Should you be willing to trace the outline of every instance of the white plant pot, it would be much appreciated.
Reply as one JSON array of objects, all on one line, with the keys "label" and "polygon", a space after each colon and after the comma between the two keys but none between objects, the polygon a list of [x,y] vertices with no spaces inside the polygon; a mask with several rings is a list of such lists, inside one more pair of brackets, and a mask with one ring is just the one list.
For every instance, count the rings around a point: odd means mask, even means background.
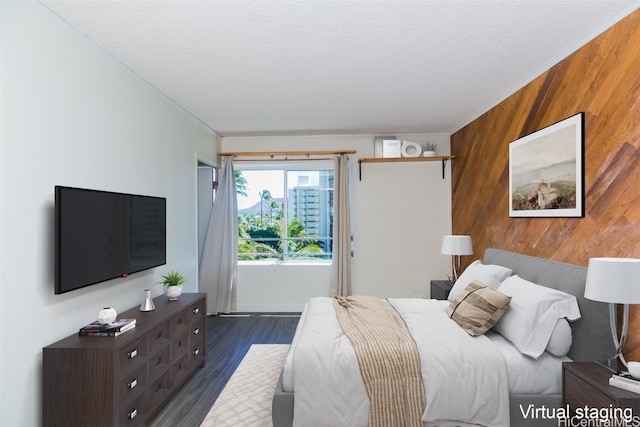
[{"label": "white plant pot", "polygon": [[169,286],[165,287],[165,294],[169,300],[177,300],[180,295],[181,295],[182,291],[182,287],[180,286]]},{"label": "white plant pot", "polygon": [[436,152],[434,151],[424,151],[423,154],[424,157],[435,156],[436,154]]}]

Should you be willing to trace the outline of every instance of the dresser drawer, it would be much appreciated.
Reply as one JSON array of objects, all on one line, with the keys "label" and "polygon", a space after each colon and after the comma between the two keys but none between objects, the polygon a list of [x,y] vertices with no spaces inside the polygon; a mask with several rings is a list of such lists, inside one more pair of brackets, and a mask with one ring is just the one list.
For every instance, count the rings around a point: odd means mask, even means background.
[{"label": "dresser drawer", "polygon": [[131,402],[123,405],[119,417],[119,425],[124,427],[144,426],[147,412],[146,395],[144,393]]},{"label": "dresser drawer", "polygon": [[147,336],[148,342],[149,354],[154,354],[169,346],[170,342],[170,322],[165,322],[152,330]]},{"label": "dresser drawer", "polygon": [[193,343],[195,342],[203,339],[205,332],[205,328],[201,325],[192,325],[190,335],[190,342]]},{"label": "dresser drawer", "polygon": [[203,328],[206,318],[206,312],[205,301],[203,300],[197,303],[192,305],[190,309],[191,315],[191,323],[192,327],[198,327]]},{"label": "dresser drawer", "polygon": [[189,365],[192,370],[198,367],[204,366],[205,358],[206,354],[205,349],[205,340],[200,340],[195,343],[190,347],[189,356]]},{"label": "dresser drawer", "polygon": [[163,350],[149,357],[147,363],[149,379],[149,383],[153,382],[162,375],[167,372],[171,364],[170,349],[168,347]]},{"label": "dresser drawer", "polygon": [[191,315],[190,311],[186,310],[171,318],[171,336],[172,340],[178,337],[185,336],[189,332],[191,324],[190,321]]},{"label": "dresser drawer", "polygon": [[126,373],[131,372],[143,364],[147,355],[146,338],[142,337],[137,340],[120,349],[118,358],[120,362],[121,370]]},{"label": "dresser drawer", "polygon": [[190,364],[190,358],[188,353],[186,353],[176,361],[172,366],[172,373],[174,381],[174,386],[183,384],[191,375],[192,371]]},{"label": "dresser drawer", "polygon": [[190,333],[185,333],[172,339],[171,348],[172,356],[171,360],[174,361],[183,356],[189,350],[189,345]]},{"label": "dresser drawer", "polygon": [[119,395],[121,399],[121,401],[125,403],[137,398],[140,394],[144,393],[147,383],[147,366],[143,364],[129,372],[123,374],[119,383],[120,391]]},{"label": "dresser drawer", "polygon": [[147,390],[146,400],[151,412],[155,412],[160,407],[164,405],[164,404],[171,395],[171,391],[173,386],[173,381],[171,372],[167,371],[160,377],[150,384]]}]

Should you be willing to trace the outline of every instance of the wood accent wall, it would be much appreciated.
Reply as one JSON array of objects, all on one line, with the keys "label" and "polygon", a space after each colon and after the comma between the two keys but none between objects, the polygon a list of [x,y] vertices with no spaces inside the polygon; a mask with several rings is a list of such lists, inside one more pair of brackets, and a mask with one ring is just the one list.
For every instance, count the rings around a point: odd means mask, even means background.
[{"label": "wood accent wall", "polygon": [[[637,10],[474,121],[452,135],[452,186],[453,234],[471,234],[474,247],[474,257],[464,257],[466,264],[481,257],[487,246],[585,266],[591,257],[603,256],[640,258],[640,11]],[[509,193],[508,162],[510,142],[579,112],[585,112],[585,218],[509,218]],[[640,360],[640,305],[631,307],[631,323],[625,353],[627,360]]]}]

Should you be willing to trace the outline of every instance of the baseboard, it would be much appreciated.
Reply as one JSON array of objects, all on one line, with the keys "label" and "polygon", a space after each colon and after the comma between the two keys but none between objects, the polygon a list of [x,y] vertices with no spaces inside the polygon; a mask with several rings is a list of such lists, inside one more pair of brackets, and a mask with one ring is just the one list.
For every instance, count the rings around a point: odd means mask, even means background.
[{"label": "baseboard", "polygon": [[304,304],[284,304],[274,305],[248,304],[246,305],[238,305],[236,308],[235,313],[301,313],[304,307]]},{"label": "baseboard", "polygon": [[257,316],[264,317],[298,317],[302,314],[299,312],[232,312],[227,314],[222,314],[222,313],[217,316],[222,317],[259,317]]}]

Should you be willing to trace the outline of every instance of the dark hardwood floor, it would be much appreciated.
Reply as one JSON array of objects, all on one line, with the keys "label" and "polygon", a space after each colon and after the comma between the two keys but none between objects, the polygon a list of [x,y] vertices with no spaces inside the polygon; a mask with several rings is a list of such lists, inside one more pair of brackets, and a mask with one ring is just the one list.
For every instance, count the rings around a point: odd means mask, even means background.
[{"label": "dark hardwood floor", "polygon": [[150,426],[155,427],[175,426],[188,427],[199,427],[218,396],[252,344],[290,344],[293,337],[299,316],[295,315],[250,315],[241,317],[211,316],[207,317],[207,353],[205,367],[197,372],[154,419]]}]

